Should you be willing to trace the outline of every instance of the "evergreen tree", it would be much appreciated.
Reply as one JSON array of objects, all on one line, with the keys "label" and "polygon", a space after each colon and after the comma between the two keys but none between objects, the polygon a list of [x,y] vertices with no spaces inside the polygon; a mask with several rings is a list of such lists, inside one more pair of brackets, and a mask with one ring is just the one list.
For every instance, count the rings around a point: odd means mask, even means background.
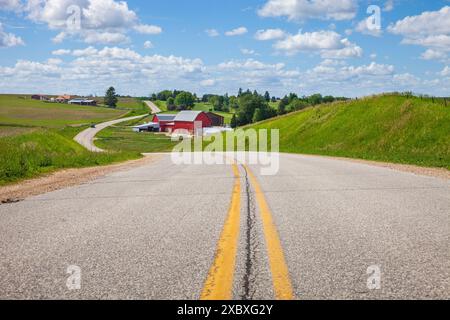
[{"label": "evergreen tree", "polygon": [[235,114],[234,113],[231,119],[231,124],[230,122],[231,128],[235,129],[233,128],[236,128],[238,126],[237,119]]},{"label": "evergreen tree", "polygon": [[118,100],[115,89],[114,87],[110,87],[106,92],[104,100],[104,104],[112,108],[115,108],[117,104]]}]

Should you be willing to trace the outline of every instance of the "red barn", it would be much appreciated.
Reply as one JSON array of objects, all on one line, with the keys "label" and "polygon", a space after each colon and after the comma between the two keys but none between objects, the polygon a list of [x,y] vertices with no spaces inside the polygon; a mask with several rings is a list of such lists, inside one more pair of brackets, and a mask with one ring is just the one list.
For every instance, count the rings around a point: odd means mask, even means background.
[{"label": "red barn", "polygon": [[174,126],[174,122],[176,115],[177,114],[156,114],[151,121],[159,124],[161,133],[162,132],[172,132]]},{"label": "red barn", "polygon": [[182,131],[184,130],[194,135],[195,125],[196,122],[200,123],[202,128],[208,127],[212,127],[212,121],[205,112],[201,111],[182,111],[176,115],[170,114],[158,114],[153,117],[153,122],[159,123],[161,132],[167,132],[171,133],[177,131]]}]

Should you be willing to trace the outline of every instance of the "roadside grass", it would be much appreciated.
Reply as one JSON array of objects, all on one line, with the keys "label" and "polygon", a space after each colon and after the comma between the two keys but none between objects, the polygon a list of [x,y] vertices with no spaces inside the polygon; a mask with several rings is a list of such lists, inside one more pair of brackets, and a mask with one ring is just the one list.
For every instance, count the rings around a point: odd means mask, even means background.
[{"label": "roadside grass", "polygon": [[122,124],[119,126],[112,126],[101,131],[97,136],[97,140],[95,140],[95,145],[103,149],[107,150],[131,152],[147,153],[158,152],[168,152],[172,151],[177,142],[173,142],[170,138],[164,135],[147,132],[143,132],[139,133],[133,132],[129,125],[135,125],[130,123],[131,124]]},{"label": "roadside grass", "polygon": [[68,125],[74,125],[96,123],[102,122],[114,118],[118,118],[127,112],[124,110],[117,110],[103,107],[83,106],[79,106],[56,103],[50,103],[41,101],[33,100],[28,96],[14,95],[0,95],[0,124],[14,126],[35,126],[53,128],[62,127]]},{"label": "roadside grass", "polygon": [[280,152],[336,156],[397,163],[412,164],[421,166],[440,167],[450,169],[450,108],[438,103],[418,98],[393,95],[383,95],[353,101],[341,102],[314,107],[245,127],[259,129],[280,129]]},{"label": "roadside grass", "polygon": [[61,133],[55,130],[43,129],[37,129],[32,132],[19,135],[0,138],[0,185],[3,185],[54,171],[58,169],[67,168],[76,168],[100,165],[104,165],[116,162],[139,158],[140,154],[133,152],[119,152],[97,153],[89,152],[72,140],[71,136],[73,135],[76,128],[71,129]]}]

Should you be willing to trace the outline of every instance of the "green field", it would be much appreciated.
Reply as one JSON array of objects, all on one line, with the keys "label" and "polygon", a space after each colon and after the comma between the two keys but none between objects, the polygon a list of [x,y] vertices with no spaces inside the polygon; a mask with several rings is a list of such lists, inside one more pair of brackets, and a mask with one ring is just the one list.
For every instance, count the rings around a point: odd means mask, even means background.
[{"label": "green field", "polygon": [[214,112],[213,106],[209,103],[207,102],[198,102],[196,103],[195,104],[193,110],[199,111],[210,112]]},{"label": "green field", "polygon": [[117,109],[121,109],[129,112],[125,115],[127,116],[131,116],[145,114],[150,112],[149,108],[144,102],[140,100],[135,98],[132,98],[118,97]]},{"label": "green field", "polygon": [[5,95],[0,95],[0,125],[27,126],[33,126],[57,128],[69,125],[78,125],[102,122],[109,119],[118,118],[127,113],[127,110],[117,110],[103,107],[83,106],[77,106],[65,104],[43,102],[35,100],[31,100],[29,96]]},{"label": "green field", "polygon": [[132,131],[130,127],[126,126],[116,126],[107,128],[99,133],[95,142],[96,146],[109,150],[131,152],[147,153],[156,152],[170,152],[176,144],[169,138],[164,135],[147,132],[136,133]]},{"label": "green field", "polygon": [[150,122],[153,116],[149,116],[139,120],[134,120],[122,123],[102,130],[97,136],[95,141],[95,145],[103,149],[117,151],[136,152],[140,153],[163,152],[170,152],[176,144],[169,138],[162,134],[158,134],[147,132],[135,133],[131,127],[133,126]]},{"label": "green field", "polygon": [[[115,109],[124,112],[126,112],[126,116],[131,116],[145,114],[150,112],[149,108],[145,105],[143,101],[139,99],[131,97],[118,97],[118,100],[117,105]],[[96,98],[97,101],[99,106],[106,107],[108,107],[104,105],[104,98],[100,97],[102,98]]]},{"label": "green field", "polygon": [[450,169],[450,108],[441,103],[433,102],[429,99],[391,95],[385,95],[360,100],[323,105],[259,123],[248,127],[259,129],[263,128],[280,130],[280,152],[338,156],[399,163],[413,164],[422,166],[443,167]]},{"label": "green field", "polygon": [[81,106],[43,102],[32,100],[28,97],[16,95],[0,95],[0,185],[50,172],[62,168],[93,166],[131,159],[138,158],[140,154],[131,152],[114,152],[102,154],[90,153],[72,140],[75,135],[92,123],[97,123],[121,117],[130,112],[130,110],[117,110],[103,107]]}]

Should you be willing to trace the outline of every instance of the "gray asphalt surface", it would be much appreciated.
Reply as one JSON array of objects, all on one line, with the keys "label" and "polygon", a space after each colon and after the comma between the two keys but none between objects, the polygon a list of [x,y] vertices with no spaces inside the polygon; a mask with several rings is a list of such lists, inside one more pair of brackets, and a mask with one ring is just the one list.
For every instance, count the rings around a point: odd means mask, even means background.
[{"label": "gray asphalt surface", "polygon": [[[218,241],[230,204],[233,176],[230,166],[222,165],[203,166],[187,165],[175,166],[167,155],[160,161],[124,172],[114,173],[93,182],[31,198],[19,203],[0,205],[0,299],[16,298],[123,299],[198,299],[213,259]],[[251,166],[265,193],[279,232],[296,297],[302,299],[450,298],[450,265],[449,246],[450,182],[352,162],[310,156],[282,155],[279,174],[275,176],[260,176],[258,166]],[[273,299],[273,293],[261,223],[251,187],[246,191],[245,171],[241,167],[242,187],[241,228],[233,293],[235,299]],[[66,286],[66,268],[71,265],[79,266],[82,271],[82,288],[71,292]],[[381,290],[368,290],[366,269],[372,265],[380,266],[381,274]]]},{"label": "gray asphalt surface", "polygon": [[[198,299],[205,279],[213,260],[217,243],[228,209],[233,181],[233,174],[229,166],[214,166],[202,167],[173,165],[166,159],[152,165],[110,175],[90,183],[31,198],[21,203],[0,206],[0,298],[38,298],[163,299]],[[82,271],[82,289],[78,291],[69,291],[66,286],[66,268],[71,265],[79,266]]]},{"label": "gray asphalt surface", "polygon": [[79,133],[74,139],[78,143],[90,151],[95,152],[103,152],[105,151],[95,146],[94,141],[95,136],[101,131],[106,128],[113,125],[123,122],[130,121],[136,119],[142,118],[146,115],[140,115],[142,116],[137,116],[125,118],[118,119],[106,122],[99,124],[94,128],[89,128]]},{"label": "gray asphalt surface", "polygon": [[[300,299],[450,299],[450,181],[416,175],[364,164],[318,157],[294,155],[282,155],[279,174],[274,176],[257,176],[271,208],[280,235],[296,296]],[[369,290],[367,286],[367,270],[368,266],[378,266],[381,271],[381,290]],[[253,172],[259,175],[259,170],[254,165]]]}]

